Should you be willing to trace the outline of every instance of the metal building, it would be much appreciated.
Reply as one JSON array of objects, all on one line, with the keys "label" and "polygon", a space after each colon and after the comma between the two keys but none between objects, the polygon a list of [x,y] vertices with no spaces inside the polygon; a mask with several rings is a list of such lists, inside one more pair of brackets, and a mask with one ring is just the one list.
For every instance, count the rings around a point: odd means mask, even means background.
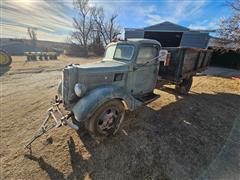
[{"label": "metal building", "polygon": [[212,31],[200,30],[192,30],[188,28],[169,22],[165,22],[161,23],[143,28],[144,29],[125,28],[125,38],[143,38],[154,39],[159,41],[163,47],[186,47],[203,48],[207,48],[209,39],[210,37],[208,33]]}]

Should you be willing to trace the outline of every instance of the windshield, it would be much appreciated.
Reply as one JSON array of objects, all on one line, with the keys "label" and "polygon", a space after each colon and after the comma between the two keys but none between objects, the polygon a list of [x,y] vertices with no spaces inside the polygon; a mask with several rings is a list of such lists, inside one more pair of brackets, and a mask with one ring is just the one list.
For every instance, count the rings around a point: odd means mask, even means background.
[{"label": "windshield", "polygon": [[119,60],[127,60],[127,61],[131,60],[134,52],[134,46],[132,45],[112,45],[108,47],[105,53],[105,58],[103,59],[108,60],[114,59]]}]

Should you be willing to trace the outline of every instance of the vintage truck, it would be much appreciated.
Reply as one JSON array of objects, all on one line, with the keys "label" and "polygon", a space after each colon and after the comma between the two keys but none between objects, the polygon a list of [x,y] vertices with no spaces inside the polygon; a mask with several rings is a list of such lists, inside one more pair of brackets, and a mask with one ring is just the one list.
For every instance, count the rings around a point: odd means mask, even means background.
[{"label": "vintage truck", "polygon": [[[182,48],[162,48],[159,42],[155,40],[145,39],[129,39],[110,43],[106,48],[105,56],[102,61],[97,62],[90,64],[71,64],[66,66],[63,70],[62,79],[58,89],[58,94],[54,100],[53,107],[49,109],[47,117],[37,134],[30,140],[26,147],[29,147],[32,142],[42,134],[52,128],[61,126],[63,124],[67,124],[74,129],[79,130],[79,123],[84,124],[85,128],[93,135],[98,137],[112,135],[116,133],[124,119],[126,110],[132,111],[155,100],[160,95],[154,94],[154,89],[159,87],[165,83],[174,83],[177,89],[180,93],[187,94],[192,84],[192,76],[206,68],[211,57],[211,52],[202,49]],[[64,109],[70,113],[63,115],[59,104],[63,104]],[[48,122],[51,117],[55,120],[50,126]]]}]

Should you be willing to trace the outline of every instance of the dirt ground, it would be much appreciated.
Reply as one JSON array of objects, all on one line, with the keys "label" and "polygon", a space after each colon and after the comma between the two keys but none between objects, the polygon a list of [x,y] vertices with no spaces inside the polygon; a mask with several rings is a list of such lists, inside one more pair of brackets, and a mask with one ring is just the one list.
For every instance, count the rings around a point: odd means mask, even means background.
[{"label": "dirt ground", "polygon": [[239,126],[240,118],[240,80],[210,76],[198,76],[194,77],[193,85],[189,96],[178,96],[169,85],[161,90],[155,90],[161,97],[149,105],[134,112],[128,112],[122,130],[115,136],[98,143],[83,130],[79,133],[67,127],[62,127],[45,135],[33,144],[32,148],[33,154],[31,155],[23,149],[24,144],[38,128],[43,120],[50,105],[50,100],[54,97],[58,83],[61,78],[61,70],[66,64],[75,63],[81,64],[97,60],[62,57],[55,61],[48,61],[26,62],[23,57],[13,57],[12,67],[1,72],[0,80],[1,84],[0,110],[1,114],[1,138],[0,154],[1,158],[1,179],[110,179],[206,179],[240,179],[240,140]]}]

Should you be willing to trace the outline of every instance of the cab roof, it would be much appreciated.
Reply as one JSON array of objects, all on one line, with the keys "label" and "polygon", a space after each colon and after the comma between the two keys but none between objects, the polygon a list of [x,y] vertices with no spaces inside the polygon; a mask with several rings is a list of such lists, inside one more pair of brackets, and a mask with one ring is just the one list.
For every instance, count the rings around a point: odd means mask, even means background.
[{"label": "cab roof", "polygon": [[127,41],[132,42],[139,43],[140,44],[145,43],[149,43],[161,45],[160,44],[158,41],[151,39],[136,38],[130,38],[128,39],[127,40]]},{"label": "cab roof", "polygon": [[131,44],[139,45],[142,44],[153,44],[161,46],[161,45],[158,41],[151,39],[135,38],[129,38],[126,40],[121,40],[113,43],[126,44],[124,43]]}]

